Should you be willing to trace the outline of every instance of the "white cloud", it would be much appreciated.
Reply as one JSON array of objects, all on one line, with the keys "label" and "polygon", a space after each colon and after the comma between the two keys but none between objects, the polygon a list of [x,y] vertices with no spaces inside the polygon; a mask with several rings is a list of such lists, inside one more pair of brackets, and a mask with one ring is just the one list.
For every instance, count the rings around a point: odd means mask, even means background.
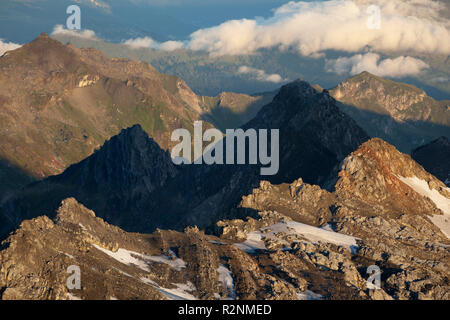
[{"label": "white cloud", "polygon": [[[363,1],[333,0],[331,1],[297,2],[290,2],[274,10],[272,17],[266,19],[262,18],[235,20],[228,21],[213,27],[199,30],[191,34],[187,47],[194,50],[204,50],[215,56],[228,55],[249,54],[264,48],[293,49],[304,55],[310,55],[315,56],[327,50],[336,50],[354,53],[359,52],[368,47],[377,52],[401,52],[450,54],[450,21],[440,16],[442,5],[438,2],[430,0],[391,1],[383,0]],[[379,5],[381,12],[381,29],[371,29],[366,26],[369,18],[367,11],[368,5]]]},{"label": "white cloud", "polygon": [[9,42],[3,42],[1,38],[0,40],[0,56],[2,56],[5,52],[16,49],[20,47],[22,46],[20,45],[15,43]]},{"label": "white cloud", "polygon": [[250,76],[250,77],[259,81],[268,82],[279,83],[285,81],[279,74],[268,74],[263,70],[258,69],[246,66],[241,66],[238,70],[239,75],[240,74],[246,74]]},{"label": "white cloud", "polygon": [[[429,67],[425,62],[414,57],[433,54],[450,55],[450,20],[442,14],[449,11],[442,2],[429,0],[330,0],[329,1],[291,2],[274,9],[271,17],[235,20],[228,21],[216,26],[199,30],[191,34],[187,41],[175,41],[159,42],[149,37],[145,37],[127,40],[123,43],[134,48],[149,48],[169,51],[180,49],[203,50],[209,52],[212,56],[252,54],[261,49],[272,48],[295,51],[302,55],[318,58],[325,58],[329,50],[347,52],[337,59],[327,60],[326,69],[330,72],[356,74],[365,70],[381,76],[400,77],[418,74]],[[285,81],[279,74],[268,74],[261,70],[243,66],[237,71],[260,81],[268,81],[276,83]],[[96,37],[92,30],[76,31],[68,30],[59,25],[54,28],[53,34],[68,34],[91,39]],[[380,29],[369,28],[370,14],[367,9],[374,5],[380,6]],[[382,59],[381,54],[396,55],[396,58]]]},{"label": "white cloud", "polygon": [[156,41],[149,37],[145,37],[141,38],[129,39],[123,42],[125,44],[133,48],[150,48],[160,50],[171,51],[182,48],[184,45],[184,43],[179,41],[169,41],[161,43]]},{"label": "white cloud", "polygon": [[94,31],[88,29],[78,30],[73,30],[65,29],[63,25],[55,25],[55,26],[51,34],[52,35],[65,35],[79,37],[79,38],[95,40],[98,39]]},{"label": "white cloud", "polygon": [[448,77],[442,76],[438,76],[440,77],[435,77],[430,80],[431,82],[438,83],[443,83],[450,82],[450,78]]},{"label": "white cloud", "polygon": [[131,47],[136,48],[148,48],[152,46],[155,42],[152,38],[148,37],[144,37],[142,38],[128,39],[123,43]]},{"label": "white cloud", "polygon": [[72,0],[78,3],[87,5],[101,9],[105,11],[106,12],[110,13],[111,11],[110,5],[105,2],[98,0]]},{"label": "white cloud", "polygon": [[351,57],[341,57],[337,59],[328,60],[325,67],[328,72],[334,72],[340,74],[348,73],[352,75],[358,74],[364,71],[366,71],[379,76],[385,76],[399,78],[419,74],[430,66],[421,60],[407,56],[402,56],[392,59],[389,58],[385,59],[381,59],[380,55],[375,53],[367,53],[365,54],[358,54]]}]

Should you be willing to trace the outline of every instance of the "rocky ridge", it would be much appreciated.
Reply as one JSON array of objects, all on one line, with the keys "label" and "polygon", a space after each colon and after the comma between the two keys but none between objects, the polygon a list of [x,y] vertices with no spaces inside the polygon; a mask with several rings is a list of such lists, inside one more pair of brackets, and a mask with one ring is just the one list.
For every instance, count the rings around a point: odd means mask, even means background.
[{"label": "rocky ridge", "polygon": [[[44,216],[23,222],[18,230],[2,243],[0,278],[1,297],[5,299],[282,299],[449,299],[449,269],[450,241],[443,228],[435,223],[434,216],[449,216],[450,191],[445,185],[404,154],[380,139],[371,139],[343,160],[334,190],[328,191],[299,179],[289,183],[275,185],[265,181],[242,199],[240,208],[249,212],[256,211],[259,215],[243,219],[223,220],[216,223],[221,230],[219,237],[208,235],[194,227],[178,232],[159,229],[150,235],[129,233],[109,225],[74,199],[64,199],[53,220]],[[81,289],[69,290],[66,285],[67,269],[71,265],[78,265],[81,270]],[[381,270],[381,289],[368,288],[368,268],[376,264]],[[412,178],[423,181],[428,189],[421,185],[412,183]]]}]

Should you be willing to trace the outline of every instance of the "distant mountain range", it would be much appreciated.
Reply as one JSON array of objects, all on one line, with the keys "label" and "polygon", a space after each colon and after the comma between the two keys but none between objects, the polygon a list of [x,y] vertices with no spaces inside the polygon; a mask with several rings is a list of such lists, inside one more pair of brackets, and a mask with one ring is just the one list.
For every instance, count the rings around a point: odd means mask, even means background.
[{"label": "distant mountain range", "polygon": [[[219,57],[212,56],[207,52],[182,49],[171,51],[158,50],[145,47],[132,47],[123,43],[113,43],[100,39],[90,39],[68,34],[54,34],[53,37],[64,43],[71,43],[78,48],[89,47],[96,48],[110,57],[121,57],[141,60],[149,63],[162,73],[176,75],[183,79],[196,92],[202,95],[214,96],[223,91],[251,94],[261,92],[271,92],[281,85],[299,78],[309,82],[318,84],[325,88],[330,88],[346,79],[348,75],[327,72],[325,68],[326,60],[319,57],[308,57],[300,56],[295,52],[272,49],[259,50],[257,53],[248,55],[219,56]],[[424,58],[432,68],[428,73],[424,72],[416,77],[409,77],[400,79],[414,85],[423,90],[436,99],[441,100],[450,98],[450,87],[447,79],[450,72],[450,58],[438,56],[431,59]],[[281,78],[279,82],[257,80],[254,75],[243,74],[238,71],[241,66],[247,66],[263,71],[267,74],[277,74]],[[330,57],[339,57],[336,53],[331,52]],[[445,81],[434,81],[440,77]]]},{"label": "distant mountain range", "polygon": [[[179,78],[162,74],[146,63],[121,59],[110,59],[95,49],[78,49],[70,45],[64,45],[44,34],[33,41],[14,51],[8,52],[0,58],[0,116],[2,143],[0,150],[0,158],[32,178],[40,178],[60,173],[70,165],[82,160],[123,128],[138,124],[166,150],[171,145],[170,134],[174,129],[185,128],[192,132],[194,120],[209,120],[220,128],[232,124],[238,126],[254,116],[259,106],[269,101],[264,95],[253,97],[241,94],[223,93],[217,97],[203,97],[197,95]],[[24,179],[17,179],[17,186]],[[14,171],[9,170],[8,176]]]}]

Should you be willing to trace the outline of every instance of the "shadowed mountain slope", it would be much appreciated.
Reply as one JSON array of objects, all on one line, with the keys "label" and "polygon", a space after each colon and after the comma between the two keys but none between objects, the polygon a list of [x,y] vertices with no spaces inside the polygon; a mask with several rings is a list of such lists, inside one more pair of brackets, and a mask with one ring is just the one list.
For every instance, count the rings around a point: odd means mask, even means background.
[{"label": "shadowed mountain slope", "polygon": [[413,159],[423,166],[426,170],[434,175],[449,186],[450,184],[450,143],[448,137],[441,137],[433,141],[412,151],[411,155]]}]

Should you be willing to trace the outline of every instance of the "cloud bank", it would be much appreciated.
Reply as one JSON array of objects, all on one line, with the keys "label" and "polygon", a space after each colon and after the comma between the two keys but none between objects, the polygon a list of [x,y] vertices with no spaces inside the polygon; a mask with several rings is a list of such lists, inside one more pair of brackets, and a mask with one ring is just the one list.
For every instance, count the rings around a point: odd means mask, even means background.
[{"label": "cloud bank", "polygon": [[95,7],[103,10],[106,12],[110,13],[111,11],[110,5],[107,3],[103,1],[97,0],[73,0],[74,2],[91,6],[91,7]]},{"label": "cloud bank", "polygon": [[[274,49],[282,51],[292,51],[304,56],[315,58],[325,58],[325,70],[329,72],[356,74],[365,70],[378,75],[398,78],[416,75],[429,68],[428,64],[416,58],[425,55],[450,55],[450,20],[448,16],[450,9],[442,1],[426,0],[336,0],[320,1],[292,1],[273,10],[270,18],[262,18],[231,20],[215,26],[198,30],[190,35],[186,41],[175,41],[159,42],[147,37],[125,40],[124,44],[134,48],[149,48],[170,51],[178,49],[187,49],[207,52],[214,57],[229,55],[241,55],[252,54],[262,49]],[[237,72],[257,80],[278,83],[285,80],[278,74],[266,74],[264,70],[257,69],[247,66],[241,66]],[[341,52],[342,57],[332,60],[326,58],[330,51]],[[87,30],[77,35],[84,37],[95,37]],[[61,28],[54,32],[65,33],[74,32]],[[395,58],[381,58],[386,54]]]},{"label": "cloud bank", "polygon": [[0,56],[2,56],[5,52],[16,49],[20,47],[22,46],[20,45],[15,43],[9,42],[3,42],[1,38],[0,40]]},{"label": "cloud bank", "polygon": [[370,5],[379,5],[381,21],[379,29],[368,28],[368,24],[371,14],[368,10],[369,1],[332,0],[320,2],[290,2],[274,10],[272,17],[266,19],[260,18],[236,20],[231,20],[214,27],[198,30],[191,35],[186,47],[193,50],[204,50],[215,56],[227,55],[250,54],[260,49],[268,48],[293,49],[306,56],[316,55],[328,50],[335,50],[353,53],[359,52],[368,47],[374,51],[383,52],[404,52],[450,54],[450,41],[449,20],[439,16],[443,5],[439,2],[428,0],[393,1],[381,0],[370,1]]},{"label": "cloud bank", "polygon": [[352,75],[358,74],[364,71],[367,71],[373,74],[383,77],[387,76],[388,77],[399,78],[409,76],[417,75],[429,67],[429,65],[418,59],[406,56],[402,56],[392,59],[388,58],[382,60],[379,54],[371,53],[367,53],[365,54],[359,54],[349,57],[341,57],[337,59],[328,60],[325,67],[327,72],[334,72],[340,74],[348,73]]},{"label": "cloud bank", "polygon": [[133,48],[150,48],[160,50],[171,51],[182,48],[184,45],[184,43],[179,41],[169,41],[161,43],[156,41],[149,37],[145,37],[141,38],[136,38],[127,40],[123,43]]},{"label": "cloud bank", "polygon": [[65,29],[63,25],[55,25],[55,26],[51,34],[52,35],[62,35],[73,36],[85,39],[96,40],[99,38],[96,36],[94,31],[88,29],[78,30],[73,30]]},{"label": "cloud bank", "polygon": [[253,79],[260,81],[267,82],[279,83],[285,81],[279,74],[268,74],[263,70],[258,69],[247,66],[241,66],[238,70],[238,74],[244,74],[248,75]]}]

